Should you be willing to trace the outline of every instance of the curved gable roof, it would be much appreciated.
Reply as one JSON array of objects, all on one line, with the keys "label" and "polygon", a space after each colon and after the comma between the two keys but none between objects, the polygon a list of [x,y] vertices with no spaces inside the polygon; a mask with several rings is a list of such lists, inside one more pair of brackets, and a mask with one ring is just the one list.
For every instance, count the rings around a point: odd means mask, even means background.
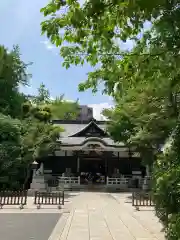
[{"label": "curved gable roof", "polygon": [[108,135],[106,131],[96,124],[96,120],[94,119],[92,119],[91,122],[79,131],[69,137],[82,137],[90,135],[97,134],[102,137],[107,137]]},{"label": "curved gable roof", "polygon": [[[54,120],[51,122],[55,125],[61,126],[64,130],[60,135],[61,135],[61,138],[66,138],[72,136],[73,136],[72,139],[75,138],[75,135],[80,132],[82,132],[83,129],[87,129],[88,126],[91,126],[91,122],[94,121],[94,122],[97,126],[100,129],[106,133],[106,126],[107,122],[105,121],[97,121],[93,119],[94,120],[89,121],[85,121],[67,120]],[[88,136],[83,136],[86,137]]]}]

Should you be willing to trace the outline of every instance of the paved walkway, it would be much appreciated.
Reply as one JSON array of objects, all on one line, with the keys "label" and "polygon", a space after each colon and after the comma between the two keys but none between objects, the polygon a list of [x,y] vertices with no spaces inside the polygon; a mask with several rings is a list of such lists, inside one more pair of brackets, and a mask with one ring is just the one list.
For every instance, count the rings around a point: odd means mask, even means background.
[{"label": "paved walkway", "polygon": [[[165,240],[164,236],[161,231],[162,227],[154,213],[153,208],[149,207],[140,209],[140,211],[136,211],[132,206],[130,194],[118,193],[114,194],[90,192],[79,192],[77,193],[70,193],[66,199],[64,209],[58,210],[56,206],[42,206],[42,209],[37,210],[33,203],[33,199],[29,197],[28,200],[28,204],[25,209],[21,210],[7,206],[0,210],[0,218],[4,218],[8,220],[4,223],[5,227],[0,228],[0,237],[5,240],[13,239],[11,235],[10,236],[11,228],[19,231],[22,222],[27,223],[27,226],[32,225],[31,232],[28,232],[23,226],[24,231],[21,239],[17,233],[17,240],[24,239],[25,234],[27,239],[60,240]],[[37,230],[34,234],[33,224],[37,226]],[[40,225],[36,222],[38,221],[43,223]],[[44,227],[46,231],[42,230]]]},{"label": "paved walkway", "polygon": [[156,217],[155,217],[153,209],[148,208],[141,211],[136,211],[132,206],[128,197],[128,194],[118,194],[96,193],[81,192],[77,196],[71,197],[69,205],[70,213],[64,228],[61,232],[61,237],[56,239],[63,240],[122,240],[163,240],[164,238],[163,234],[161,231],[161,225]]}]

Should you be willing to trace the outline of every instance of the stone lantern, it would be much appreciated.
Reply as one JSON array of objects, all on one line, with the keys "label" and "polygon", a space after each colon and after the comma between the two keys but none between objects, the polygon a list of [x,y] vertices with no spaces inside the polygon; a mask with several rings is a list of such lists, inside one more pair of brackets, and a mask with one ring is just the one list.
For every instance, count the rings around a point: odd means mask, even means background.
[{"label": "stone lantern", "polygon": [[33,161],[32,165],[31,163],[31,167],[33,171],[33,175],[32,179],[31,188],[33,190],[37,190],[44,189],[45,187],[45,185],[43,173],[41,173],[41,172],[37,170],[38,163],[36,161]]}]

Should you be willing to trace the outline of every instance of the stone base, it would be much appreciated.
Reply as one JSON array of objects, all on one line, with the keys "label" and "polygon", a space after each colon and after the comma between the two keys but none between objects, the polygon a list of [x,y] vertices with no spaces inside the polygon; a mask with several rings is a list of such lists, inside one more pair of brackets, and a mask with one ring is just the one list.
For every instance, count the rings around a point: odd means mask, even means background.
[{"label": "stone base", "polygon": [[145,181],[142,186],[142,189],[146,191],[149,190],[150,190],[150,185],[149,181]]},{"label": "stone base", "polygon": [[44,180],[44,176],[37,176],[35,177],[34,177],[30,187],[30,189],[36,191],[34,190],[38,191],[37,190],[39,191],[42,190],[42,191],[46,189],[46,185]]},{"label": "stone base", "polygon": [[29,197],[33,197],[35,195],[35,191],[37,190],[34,189],[29,189],[28,191],[28,195]]}]

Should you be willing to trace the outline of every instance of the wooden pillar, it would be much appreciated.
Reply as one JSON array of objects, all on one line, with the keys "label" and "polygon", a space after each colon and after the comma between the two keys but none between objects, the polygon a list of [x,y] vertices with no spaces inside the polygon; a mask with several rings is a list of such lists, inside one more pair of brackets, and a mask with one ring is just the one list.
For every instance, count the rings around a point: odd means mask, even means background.
[{"label": "wooden pillar", "polygon": [[129,147],[129,160],[133,159],[132,158],[132,153]]},{"label": "wooden pillar", "polygon": [[121,171],[120,159],[120,155],[119,150],[117,155],[118,161],[118,169],[121,174],[122,169]]},{"label": "wooden pillar", "polygon": [[107,154],[108,153],[104,152],[105,160],[105,174],[107,177],[108,171],[108,160],[107,162],[108,158],[107,160]]},{"label": "wooden pillar", "polygon": [[129,168],[131,171],[131,175],[133,170],[132,161],[132,153],[130,147],[129,150]]},{"label": "wooden pillar", "polygon": [[78,151],[76,155],[77,157],[77,173],[79,173],[80,169],[80,162],[79,153]]}]

